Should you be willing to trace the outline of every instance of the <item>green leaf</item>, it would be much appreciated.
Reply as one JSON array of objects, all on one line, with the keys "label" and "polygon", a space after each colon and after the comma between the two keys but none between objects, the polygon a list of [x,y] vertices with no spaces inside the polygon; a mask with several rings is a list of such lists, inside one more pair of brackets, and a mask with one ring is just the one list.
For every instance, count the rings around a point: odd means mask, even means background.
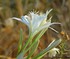
[{"label": "green leaf", "polygon": [[[30,35],[24,47],[23,47],[21,52],[25,52],[24,53],[24,54],[36,43],[46,31],[48,28],[44,28],[46,29],[43,29],[40,33],[36,38],[36,40],[35,38],[33,42],[27,50],[25,49],[28,45],[30,41],[30,39],[31,41],[33,37],[31,36],[33,35]],[[26,51],[24,51],[24,50],[25,50]]]},{"label": "green leaf", "polygon": [[15,58],[18,59],[24,59],[23,56],[24,53],[22,52]]},{"label": "green leaf", "polygon": [[[48,28],[44,29],[40,33],[36,38],[36,39],[34,39],[33,43],[32,43],[28,49],[25,50],[25,48],[28,45],[30,39],[33,38],[30,36],[28,42],[26,44],[25,47],[23,47],[22,51],[20,53],[17,57],[18,58],[23,56],[23,52],[25,54],[26,52],[29,51],[29,49],[33,47],[34,44],[42,37],[43,34],[45,33]],[[25,51],[24,50],[25,50]]]},{"label": "green leaf", "polygon": [[25,50],[26,50],[26,48],[30,42],[33,38],[31,34],[30,34],[28,39],[26,43],[23,47],[21,52]]},{"label": "green leaf", "polygon": [[61,41],[61,39],[56,39],[58,40],[53,40],[46,49],[45,49],[33,58],[34,59],[41,59],[46,53],[47,55],[47,52],[58,45],[59,45],[59,44]]},{"label": "green leaf", "polygon": [[[29,52],[30,47],[31,49],[35,43],[40,39],[42,35],[46,32],[47,28],[43,30],[40,32],[40,33],[36,38],[36,40],[35,38],[33,42],[28,49],[25,49],[28,44],[30,39],[32,38],[30,37],[29,39],[25,46],[24,48],[23,46],[23,48],[19,55],[21,55],[23,51],[24,55],[28,50]],[[25,51],[24,52],[24,50],[25,50]]]},{"label": "green leaf", "polygon": [[29,59],[37,49],[39,42],[39,40],[36,42],[35,43],[32,48],[31,47],[30,53],[27,57],[26,59]]},{"label": "green leaf", "polygon": [[19,44],[18,49],[18,54],[20,52],[22,48],[23,38],[23,31],[24,30],[20,29],[20,37],[19,42],[18,46]]},{"label": "green leaf", "polygon": [[40,32],[40,33],[34,40],[30,46],[27,50],[25,50],[24,54],[31,48],[32,48],[35,43],[39,40],[46,31],[48,28],[44,29]]}]

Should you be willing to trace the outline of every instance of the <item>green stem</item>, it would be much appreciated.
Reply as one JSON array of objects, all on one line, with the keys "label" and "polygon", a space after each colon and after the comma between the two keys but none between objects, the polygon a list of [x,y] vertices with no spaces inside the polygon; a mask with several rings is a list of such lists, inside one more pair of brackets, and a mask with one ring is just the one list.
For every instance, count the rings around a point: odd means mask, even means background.
[{"label": "green stem", "polygon": [[37,42],[46,31],[48,29],[45,29],[41,31],[41,32],[36,38],[31,45],[25,52],[25,53]]},{"label": "green stem", "polygon": [[28,39],[26,43],[19,54],[17,55],[17,59],[19,55],[20,56],[26,53],[24,52],[27,50],[25,50],[29,43],[32,38],[33,38],[31,34],[30,34]]},{"label": "green stem", "polygon": [[33,35],[30,35],[26,43],[22,49],[23,50],[25,50],[28,45],[30,41],[30,39],[31,41],[33,37],[31,36]]}]

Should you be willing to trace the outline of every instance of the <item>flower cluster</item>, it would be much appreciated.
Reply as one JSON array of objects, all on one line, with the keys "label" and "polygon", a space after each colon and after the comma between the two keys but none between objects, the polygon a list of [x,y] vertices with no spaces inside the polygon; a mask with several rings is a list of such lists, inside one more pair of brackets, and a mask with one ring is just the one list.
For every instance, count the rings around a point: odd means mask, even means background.
[{"label": "flower cluster", "polygon": [[[17,56],[17,59],[20,59],[20,57],[23,59],[23,54],[25,55],[25,54],[27,51],[31,51],[30,49],[33,48],[32,53],[29,54],[29,56],[27,57],[27,59],[30,58],[30,56],[32,56],[32,55],[36,49],[33,46],[36,45],[36,47],[38,47],[38,43],[37,43],[43,34],[47,31],[48,28],[49,28],[55,31],[56,32],[58,33],[59,32],[50,27],[51,25],[53,25],[53,24],[60,24],[60,23],[51,23],[51,19],[52,17],[48,18],[49,13],[52,11],[52,9],[48,11],[46,11],[46,13],[43,13],[43,14],[38,14],[38,13],[30,12],[29,15],[21,16],[21,18],[16,18],[16,17],[14,17],[12,19],[15,19],[25,24],[26,24],[29,30],[29,36],[28,39],[25,45],[24,45],[24,47],[22,48],[22,51],[19,53],[19,55]],[[53,47],[56,47],[61,42],[61,39],[58,40],[55,40],[45,49],[32,59],[39,59],[45,55],[45,53],[49,51],[49,55],[50,57],[56,56],[57,52],[59,52],[59,49]],[[35,38],[35,40],[32,42],[32,39],[35,37],[36,34],[40,34]],[[52,50],[49,49],[53,48]],[[31,45],[29,46],[29,44]],[[29,48],[27,49],[27,47]],[[29,46],[29,47],[28,47]],[[50,51],[49,50],[50,50]]]},{"label": "flower cluster", "polygon": [[12,18],[22,22],[28,26],[29,30],[30,33],[34,35],[35,35],[42,30],[49,27],[49,26],[53,24],[52,22],[51,24],[51,18],[53,17],[51,17],[47,20],[48,15],[51,11],[52,9],[48,11],[44,14],[40,14],[32,12],[28,13],[31,15],[29,16],[26,15],[21,17],[21,19],[19,18],[14,17]]}]

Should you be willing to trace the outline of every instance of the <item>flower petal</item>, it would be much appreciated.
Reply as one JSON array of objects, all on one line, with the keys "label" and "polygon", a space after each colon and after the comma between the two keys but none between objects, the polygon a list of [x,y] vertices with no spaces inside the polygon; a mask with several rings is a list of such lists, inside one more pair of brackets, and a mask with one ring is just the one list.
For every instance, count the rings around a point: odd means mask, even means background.
[{"label": "flower petal", "polygon": [[43,21],[46,17],[46,15],[45,14],[41,15],[35,14],[32,12],[30,14],[32,18],[31,22],[32,24],[32,30],[33,30],[39,27],[41,22],[42,22],[42,19]]},{"label": "flower petal", "polygon": [[34,33],[33,31],[33,35],[35,35],[42,30],[46,28],[48,29],[50,25],[51,27],[52,23],[46,23],[45,25],[38,27],[35,31]]},{"label": "flower petal", "polygon": [[49,53],[49,57],[51,57],[51,58],[56,56],[57,53],[59,53],[59,49],[58,48],[54,48],[52,49],[47,53]]},{"label": "flower petal", "polygon": [[46,14],[46,18],[52,10],[51,8],[49,11],[47,9]]},{"label": "flower petal", "polygon": [[60,33],[58,31],[51,27],[49,27],[50,29],[57,33]]},{"label": "flower petal", "polygon": [[41,29],[49,28],[50,25],[52,25],[52,23],[49,23],[49,22],[45,24],[44,25],[39,27],[38,29],[37,27],[38,31],[39,31],[43,30]]},{"label": "flower petal", "polygon": [[22,20],[21,19],[16,17],[12,17],[11,19],[14,19],[22,22]]},{"label": "flower petal", "polygon": [[22,16],[21,18],[23,23],[27,25],[29,28],[30,26],[29,18],[28,20],[27,17],[29,16]]},{"label": "flower petal", "polygon": [[38,32],[46,28],[48,29],[50,25],[52,25],[53,23],[51,23],[51,19],[52,17],[49,18],[49,20],[47,20],[47,22],[45,24],[41,25],[44,20],[42,21],[41,24],[40,24],[41,26],[39,27],[33,31],[34,35],[36,35]]}]

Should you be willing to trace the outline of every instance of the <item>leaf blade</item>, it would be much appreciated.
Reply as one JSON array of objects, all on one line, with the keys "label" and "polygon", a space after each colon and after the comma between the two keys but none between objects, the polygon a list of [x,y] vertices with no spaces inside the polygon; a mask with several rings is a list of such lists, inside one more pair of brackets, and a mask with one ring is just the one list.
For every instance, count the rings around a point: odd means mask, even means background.
[{"label": "leaf blade", "polygon": [[22,48],[23,38],[23,31],[24,30],[20,29],[20,37],[18,45],[18,54],[20,52]]},{"label": "leaf blade", "polygon": [[48,47],[41,52],[32,59],[39,59],[43,57],[49,50],[57,46],[61,41],[61,39],[57,39],[59,40],[55,40],[50,43]]}]

